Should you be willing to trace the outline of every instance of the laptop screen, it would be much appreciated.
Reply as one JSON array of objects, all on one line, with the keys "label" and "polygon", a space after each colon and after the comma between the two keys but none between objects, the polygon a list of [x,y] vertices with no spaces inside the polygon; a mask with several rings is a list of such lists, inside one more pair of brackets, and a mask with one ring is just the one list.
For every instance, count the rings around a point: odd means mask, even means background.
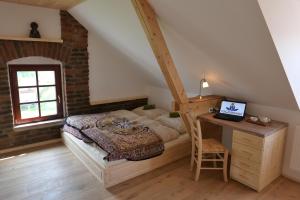
[{"label": "laptop screen", "polygon": [[227,101],[222,101],[221,106],[220,113],[224,114],[237,116],[244,117],[246,105],[246,103],[239,102]]}]

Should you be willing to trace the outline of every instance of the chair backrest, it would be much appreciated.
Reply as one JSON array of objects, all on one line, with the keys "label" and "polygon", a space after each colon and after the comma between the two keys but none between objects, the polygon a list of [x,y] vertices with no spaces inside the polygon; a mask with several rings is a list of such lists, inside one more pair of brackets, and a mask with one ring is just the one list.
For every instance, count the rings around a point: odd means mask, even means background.
[{"label": "chair backrest", "polygon": [[186,116],[188,120],[189,121],[192,139],[194,142],[198,142],[201,146],[202,142],[202,134],[200,120],[197,119],[195,115],[192,114],[194,113],[188,112],[190,113],[186,113]]}]

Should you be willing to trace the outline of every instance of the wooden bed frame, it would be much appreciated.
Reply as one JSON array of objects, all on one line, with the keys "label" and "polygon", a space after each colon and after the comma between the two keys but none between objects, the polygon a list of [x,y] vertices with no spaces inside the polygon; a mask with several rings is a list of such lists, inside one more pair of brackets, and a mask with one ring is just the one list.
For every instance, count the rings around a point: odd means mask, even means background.
[{"label": "wooden bed frame", "polygon": [[163,154],[159,156],[149,159],[141,161],[126,161],[118,163],[111,165],[106,165],[105,161],[101,161],[97,160],[91,156],[88,152],[84,151],[77,143],[73,141],[65,134],[69,134],[62,131],[62,136],[64,144],[68,147],[71,151],[89,170],[104,186],[106,188],[113,186],[130,179],[146,173],[151,171],[155,169],[190,155],[191,149],[191,142],[188,134],[182,135],[177,139],[173,141],[169,142],[165,144],[165,150]]}]

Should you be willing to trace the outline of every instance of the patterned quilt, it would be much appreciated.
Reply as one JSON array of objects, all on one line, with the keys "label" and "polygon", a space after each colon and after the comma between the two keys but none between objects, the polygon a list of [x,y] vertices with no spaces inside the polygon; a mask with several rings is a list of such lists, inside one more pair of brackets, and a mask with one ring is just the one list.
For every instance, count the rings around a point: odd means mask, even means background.
[{"label": "patterned quilt", "polygon": [[[152,130],[146,126],[142,124],[135,121],[130,121],[129,119],[112,116],[108,114],[100,114],[98,115],[91,115],[71,117],[66,120],[66,126],[65,131],[69,132],[67,127],[72,127],[78,129],[81,134],[83,139],[87,138],[93,141],[105,151],[109,154],[104,158],[109,161],[124,159],[135,161],[142,160],[154,157],[159,155],[163,153],[164,149],[164,145],[162,139]],[[78,138],[78,136],[74,135]]]}]

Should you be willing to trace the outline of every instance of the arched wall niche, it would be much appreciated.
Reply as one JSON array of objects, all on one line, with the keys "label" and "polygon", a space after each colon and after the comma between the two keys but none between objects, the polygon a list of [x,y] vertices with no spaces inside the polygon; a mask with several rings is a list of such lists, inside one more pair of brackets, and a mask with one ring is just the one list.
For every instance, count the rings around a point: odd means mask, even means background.
[{"label": "arched wall niche", "polygon": [[64,66],[62,62],[61,61],[50,58],[39,56],[28,56],[30,57],[25,57],[14,59],[10,61],[7,62],[8,70],[10,65],[37,65],[35,66],[42,65],[59,65],[60,67],[61,74],[62,90],[63,109],[64,115],[65,116],[67,112],[66,107],[66,94],[65,96],[66,87],[65,89],[66,84],[64,70]]}]

